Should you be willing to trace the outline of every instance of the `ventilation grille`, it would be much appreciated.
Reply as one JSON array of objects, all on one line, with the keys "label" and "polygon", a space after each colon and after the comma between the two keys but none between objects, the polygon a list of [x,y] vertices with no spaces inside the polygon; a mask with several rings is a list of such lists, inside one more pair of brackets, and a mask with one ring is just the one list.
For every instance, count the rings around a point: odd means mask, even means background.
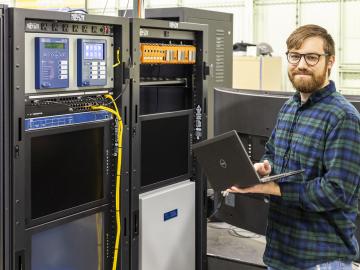
[{"label": "ventilation grille", "polygon": [[218,83],[223,83],[224,81],[224,67],[225,55],[224,46],[225,38],[225,34],[224,30],[220,29],[216,29],[216,53],[215,72],[215,82]]}]

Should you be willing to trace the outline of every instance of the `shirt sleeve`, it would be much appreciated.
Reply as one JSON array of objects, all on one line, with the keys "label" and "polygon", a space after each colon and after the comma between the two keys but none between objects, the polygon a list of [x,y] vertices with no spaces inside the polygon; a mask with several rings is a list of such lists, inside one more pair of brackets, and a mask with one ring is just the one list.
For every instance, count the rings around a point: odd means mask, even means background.
[{"label": "shirt sleeve", "polygon": [[279,183],[280,187],[282,200],[286,203],[303,208],[304,210],[316,212],[330,211],[336,209],[344,209],[351,208],[354,203],[358,198],[360,178],[360,127],[359,118],[355,115],[349,114],[341,120],[336,125],[327,135],[323,159],[324,168],[325,174],[321,177],[317,177],[306,182],[300,183],[283,182]]}]

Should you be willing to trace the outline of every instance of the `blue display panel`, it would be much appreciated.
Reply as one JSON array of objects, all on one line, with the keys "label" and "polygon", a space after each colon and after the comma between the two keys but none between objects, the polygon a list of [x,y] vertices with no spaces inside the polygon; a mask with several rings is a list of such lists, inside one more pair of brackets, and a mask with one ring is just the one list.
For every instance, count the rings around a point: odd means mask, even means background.
[{"label": "blue display panel", "polygon": [[103,86],[107,84],[107,73],[106,50],[106,40],[102,40],[78,39],[77,44],[77,84],[79,87],[92,86]]},{"label": "blue display panel", "polygon": [[166,221],[174,218],[178,216],[178,209],[174,209],[174,210],[164,213],[164,221]]},{"label": "blue display panel", "polygon": [[57,127],[72,125],[87,123],[91,122],[95,122],[107,120],[112,118],[111,112],[103,111],[97,111],[93,112],[87,112],[70,114],[53,116],[25,119],[25,129],[26,131]]},{"label": "blue display panel", "polygon": [[104,60],[104,44],[102,43],[84,43],[84,59],[87,60]]},{"label": "blue display panel", "polygon": [[35,89],[42,89],[65,88],[69,88],[69,40],[70,39],[66,38],[35,37]]}]

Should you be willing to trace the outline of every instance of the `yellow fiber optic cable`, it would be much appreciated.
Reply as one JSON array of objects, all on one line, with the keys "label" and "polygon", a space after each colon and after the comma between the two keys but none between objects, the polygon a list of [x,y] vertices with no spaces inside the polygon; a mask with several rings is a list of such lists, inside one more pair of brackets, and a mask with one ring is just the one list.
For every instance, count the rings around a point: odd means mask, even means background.
[{"label": "yellow fiber optic cable", "polygon": [[113,68],[119,66],[121,64],[120,57],[120,49],[119,47],[116,51],[116,55],[117,61],[114,65],[113,63],[113,67],[112,65]]},{"label": "yellow fiber optic cable", "polygon": [[90,107],[95,110],[104,110],[109,112],[115,115],[117,120],[119,120],[117,113],[118,115],[118,113],[114,110],[108,107],[100,105],[94,105]]},{"label": "yellow fiber optic cable", "polygon": [[117,226],[119,229],[117,231],[115,247],[114,261],[113,268],[112,270],[116,270],[115,255],[117,260],[119,246],[120,240],[120,230],[121,226],[120,219],[120,187],[121,189],[120,182],[121,165],[122,153],[122,135],[123,125],[118,108],[115,101],[112,96],[107,94],[105,97],[111,100],[113,104],[117,114],[118,118],[118,134],[120,133],[119,128],[120,126],[121,128],[121,136],[118,135],[118,156],[117,177],[116,186],[119,188],[116,188],[116,218]]},{"label": "yellow fiber optic cable", "polygon": [[115,199],[116,223],[117,225],[116,238],[114,250],[114,258],[112,268],[112,270],[116,270],[117,268],[118,254],[119,250],[121,230],[120,213],[120,198],[121,180],[120,175],[121,171],[122,151],[122,141],[123,123],[116,104],[115,101],[111,95],[105,95],[105,97],[111,100],[114,106],[115,110],[112,109],[105,106],[92,106],[91,108],[95,110],[104,110],[109,112],[116,116],[118,123],[118,130],[117,134],[118,142],[118,153],[117,162],[116,181],[115,190],[116,188]]}]

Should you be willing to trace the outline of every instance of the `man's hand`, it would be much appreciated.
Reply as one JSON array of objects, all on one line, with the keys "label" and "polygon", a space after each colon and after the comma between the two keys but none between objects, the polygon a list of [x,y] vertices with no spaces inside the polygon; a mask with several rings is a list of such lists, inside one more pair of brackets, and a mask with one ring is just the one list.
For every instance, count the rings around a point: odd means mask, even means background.
[{"label": "man's hand", "polygon": [[[235,186],[233,186],[230,188],[226,190],[226,192],[241,193],[256,193],[273,195],[277,196],[281,196],[281,193],[280,188],[278,184],[274,182],[266,182],[268,183],[258,184],[250,187],[244,188],[239,188]],[[268,160],[264,160],[264,162],[260,163],[256,163],[253,165],[260,177],[268,176],[271,172],[271,166]]]},{"label": "man's hand", "polygon": [[260,163],[256,163],[253,165],[255,169],[259,175],[261,177],[268,176],[271,172],[271,166],[268,160],[264,160],[264,162]]},{"label": "man's hand", "polygon": [[241,194],[248,193],[256,193],[267,194],[277,196],[281,196],[281,193],[280,188],[278,184],[274,182],[266,182],[268,183],[258,184],[250,187],[244,188],[239,188],[235,186],[233,186],[229,189],[225,190],[228,192],[237,193],[243,193]]}]

